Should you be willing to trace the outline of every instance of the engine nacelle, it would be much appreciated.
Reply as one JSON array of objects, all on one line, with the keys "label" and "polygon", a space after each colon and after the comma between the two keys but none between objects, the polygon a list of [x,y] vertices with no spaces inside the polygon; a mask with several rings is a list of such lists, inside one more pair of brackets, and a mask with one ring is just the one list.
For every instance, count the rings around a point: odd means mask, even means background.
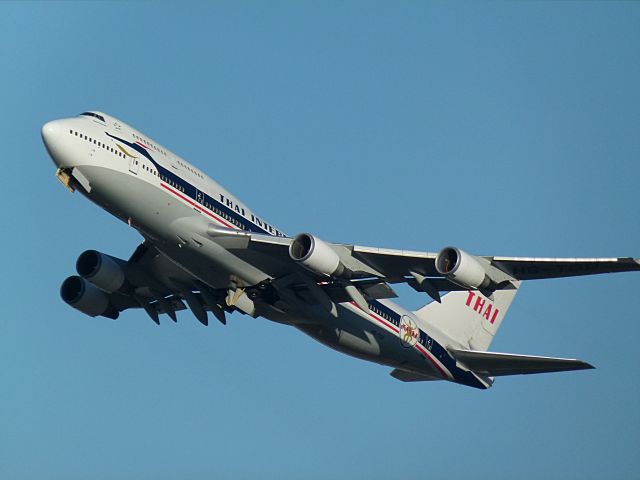
[{"label": "engine nacelle", "polygon": [[117,259],[94,250],[87,250],[78,257],[76,264],[76,269],[79,275],[101,289],[107,292],[115,292],[121,289],[125,284],[126,279],[124,271],[119,263]]},{"label": "engine nacelle", "polygon": [[62,283],[60,290],[60,294],[63,300],[69,305],[85,314],[93,317],[98,316],[103,316],[114,319],[118,318],[119,312],[111,306],[108,295],[104,292],[80,276],[71,276]]},{"label": "engine nacelle", "polygon": [[464,287],[475,289],[479,289],[488,287],[493,283],[482,264],[472,255],[464,251],[454,247],[446,247],[440,251],[435,260],[435,266],[438,273],[455,283]]},{"label": "engine nacelle", "polygon": [[289,248],[289,254],[291,259],[301,264],[311,271],[329,276],[340,276],[344,274],[346,270],[340,261],[338,254],[326,243],[317,237],[307,233],[301,233],[294,238]]}]

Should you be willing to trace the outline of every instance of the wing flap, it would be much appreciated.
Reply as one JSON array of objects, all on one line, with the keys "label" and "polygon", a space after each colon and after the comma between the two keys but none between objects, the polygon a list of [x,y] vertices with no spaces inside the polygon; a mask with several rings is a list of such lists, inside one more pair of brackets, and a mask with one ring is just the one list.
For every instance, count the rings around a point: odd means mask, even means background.
[{"label": "wing flap", "polygon": [[545,373],[589,369],[596,368],[581,360],[560,358],[535,356],[468,350],[451,349],[450,352],[455,359],[473,372],[491,377],[511,375]]},{"label": "wing flap", "polygon": [[382,273],[387,277],[404,277],[409,275],[413,271],[428,277],[439,275],[435,267],[435,259],[438,253],[400,250],[359,246],[353,246],[353,255]]}]

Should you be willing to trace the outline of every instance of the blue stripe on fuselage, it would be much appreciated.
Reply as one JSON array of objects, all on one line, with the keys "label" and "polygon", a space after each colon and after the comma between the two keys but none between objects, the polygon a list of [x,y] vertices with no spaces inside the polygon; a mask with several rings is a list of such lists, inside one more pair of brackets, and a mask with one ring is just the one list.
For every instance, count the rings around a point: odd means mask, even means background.
[{"label": "blue stripe on fuselage", "polygon": [[[463,370],[458,367],[454,358],[448,353],[446,349],[424,331],[419,328],[420,336],[418,342],[452,373],[455,382],[480,389],[485,389],[488,387],[480,381],[472,372]],[[367,303],[373,311],[378,310],[384,313],[383,318],[389,321],[397,327],[400,327],[401,315],[389,307],[376,300],[372,300]]]},{"label": "blue stripe on fuselage", "polygon": [[170,170],[164,167],[157,162],[145,148],[135,143],[129,142],[123,139],[105,132],[107,136],[125,144],[149,160],[156,168],[161,177],[167,178],[183,189],[186,195],[197,203],[206,208],[207,203],[214,207],[209,209],[219,215],[216,209],[231,219],[229,221],[242,230],[275,236],[283,236],[285,235],[273,228],[274,233],[257,225],[220,201],[201,191],[201,198],[197,195],[198,189],[187,181]]}]

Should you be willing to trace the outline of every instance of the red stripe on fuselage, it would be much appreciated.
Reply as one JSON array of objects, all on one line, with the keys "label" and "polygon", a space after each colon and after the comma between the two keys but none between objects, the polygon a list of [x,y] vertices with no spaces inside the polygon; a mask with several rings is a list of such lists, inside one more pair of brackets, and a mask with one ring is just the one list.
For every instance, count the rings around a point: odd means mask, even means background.
[{"label": "red stripe on fuselage", "polygon": [[[444,379],[450,378],[446,373],[435,360],[431,354],[418,343],[416,343],[415,347],[424,357],[428,359],[439,372]],[[397,334],[399,334],[399,329],[385,320],[373,314],[369,311],[370,312],[365,312],[372,318],[390,329]],[[353,300],[350,304],[361,310]]]},{"label": "red stripe on fuselage", "polygon": [[163,183],[159,184],[168,191],[191,205],[212,218],[223,225],[229,228],[234,229],[238,229],[238,228],[226,222],[210,212],[204,208],[187,197],[176,191],[174,189]]},{"label": "red stripe on fuselage", "polygon": [[434,365],[443,377],[444,378],[449,378],[449,377],[445,372],[432,357],[432,356],[421,344],[417,343],[415,346],[417,349],[419,351]]},{"label": "red stripe on fuselage", "polygon": [[[396,326],[392,324],[368,311],[369,312],[364,312],[367,313],[371,317],[389,328],[397,334],[399,334],[399,329],[395,327]],[[354,302],[352,300],[351,304],[357,308],[361,310],[359,306]]]},{"label": "red stripe on fuselage", "polygon": [[[219,218],[187,197],[176,191],[172,188],[162,182],[161,186],[171,193],[175,195],[186,202],[225,226],[232,229],[238,229]],[[450,378],[438,364],[430,353],[423,348],[421,344],[416,343],[415,348],[427,358],[445,379]],[[399,329],[392,324],[380,317],[379,317],[368,311],[367,314],[375,320],[399,335]],[[354,301],[348,302],[356,308],[362,311]]]},{"label": "red stripe on fuselage", "polygon": [[140,146],[141,146],[146,149],[148,150],[150,147],[147,146],[138,141],[135,142],[135,143]]}]

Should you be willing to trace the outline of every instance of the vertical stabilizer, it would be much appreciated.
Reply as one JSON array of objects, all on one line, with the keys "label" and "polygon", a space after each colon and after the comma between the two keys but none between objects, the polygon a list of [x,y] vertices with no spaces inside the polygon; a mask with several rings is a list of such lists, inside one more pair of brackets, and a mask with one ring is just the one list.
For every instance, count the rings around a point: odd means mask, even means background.
[{"label": "vertical stabilizer", "polygon": [[442,297],[442,303],[432,302],[414,312],[415,315],[459,343],[463,348],[486,351],[489,347],[505,316],[510,305],[520,286],[520,282],[514,281],[512,287],[502,290],[498,290],[488,297],[476,290],[450,292]]}]

